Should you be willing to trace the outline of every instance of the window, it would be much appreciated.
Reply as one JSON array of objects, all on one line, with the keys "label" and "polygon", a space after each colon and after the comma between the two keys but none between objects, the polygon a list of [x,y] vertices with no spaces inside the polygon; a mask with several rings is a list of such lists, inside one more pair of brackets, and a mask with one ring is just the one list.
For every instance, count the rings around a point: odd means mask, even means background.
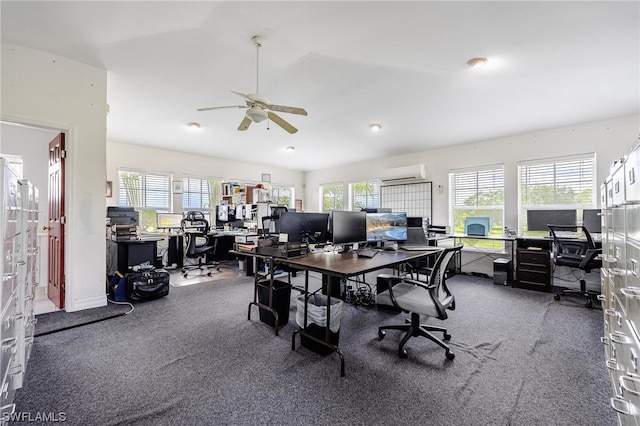
[{"label": "window", "polygon": [[[220,179],[192,177],[183,177],[183,211],[197,210],[198,211],[208,212],[211,218],[215,218],[215,210],[221,199],[222,183]],[[212,227],[216,223],[210,223]]]},{"label": "window", "polygon": [[350,210],[360,210],[365,207],[379,207],[379,182],[376,180],[352,183],[349,185],[350,193]]},{"label": "window", "polygon": [[526,235],[534,235],[527,231],[527,218],[526,211],[532,209],[551,209],[555,210],[566,209],[574,209],[579,210],[578,217],[582,217],[580,210],[587,208],[594,208],[597,204],[597,195],[595,177],[595,153],[553,158],[518,163],[518,199],[519,233]]},{"label": "window", "polygon": [[293,187],[288,186],[270,185],[270,192],[271,198],[273,202],[280,205],[284,205],[290,208],[293,208],[294,191]]},{"label": "window", "polygon": [[320,185],[320,191],[322,211],[326,213],[332,210],[344,210],[344,184],[330,184],[328,185]]},{"label": "window", "polygon": [[504,165],[492,165],[480,168],[457,170],[450,171],[449,175],[450,187],[450,221],[454,233],[464,234],[465,218],[478,216],[490,218],[490,226],[489,235],[502,235],[504,219]]},{"label": "window", "polygon": [[156,227],[156,214],[159,212],[170,212],[170,183],[171,177],[169,173],[151,172],[145,172],[121,169],[119,172],[119,205],[133,207],[140,213],[139,223],[142,228]]}]

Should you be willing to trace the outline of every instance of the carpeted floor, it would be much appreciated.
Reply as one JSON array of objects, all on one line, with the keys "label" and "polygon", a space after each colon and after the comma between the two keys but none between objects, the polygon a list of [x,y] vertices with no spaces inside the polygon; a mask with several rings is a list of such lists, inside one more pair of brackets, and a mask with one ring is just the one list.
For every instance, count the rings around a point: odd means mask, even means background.
[{"label": "carpeted floor", "polygon": [[389,425],[616,425],[616,415],[607,405],[612,392],[604,362],[604,351],[599,339],[602,334],[602,310],[584,308],[582,301],[568,298],[555,302],[551,294],[494,285],[489,279],[457,275],[448,281],[458,306],[442,324],[448,327],[456,360],[446,361],[443,350],[425,339],[413,338],[407,345],[409,357],[401,360],[396,354],[400,333],[389,332],[383,341],[377,338],[377,326],[402,322],[405,315],[363,306],[344,305],[339,338],[346,365],[346,376],[341,378],[337,354],[320,356],[296,342],[296,351],[291,351],[291,338],[295,328],[295,290],[291,295],[289,321],[276,337],[273,328],[260,321],[257,308],[248,306],[253,297],[253,279],[243,277],[172,288],[169,296],[156,301],[136,304],[134,313],[36,338],[23,389],[16,394],[16,411],[23,413],[64,412],[67,425],[247,425],[270,424],[293,425]]}]

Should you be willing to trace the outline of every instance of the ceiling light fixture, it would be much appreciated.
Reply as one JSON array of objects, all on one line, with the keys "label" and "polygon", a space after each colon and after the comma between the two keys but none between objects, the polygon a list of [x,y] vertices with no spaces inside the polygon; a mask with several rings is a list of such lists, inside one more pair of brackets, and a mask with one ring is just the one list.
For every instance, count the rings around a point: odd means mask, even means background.
[{"label": "ceiling light fixture", "polygon": [[252,106],[254,107],[249,108],[246,113],[246,116],[254,122],[257,123],[261,122],[268,118],[267,112],[266,112],[261,108],[257,106]]},{"label": "ceiling light fixture", "polygon": [[467,63],[470,67],[475,68],[479,68],[484,66],[488,63],[488,59],[486,58],[480,57],[476,57],[467,61]]},{"label": "ceiling light fixture", "polygon": [[186,124],[189,129],[199,129],[201,127],[199,123],[195,122],[190,122]]},{"label": "ceiling light fixture", "polygon": [[380,124],[376,124],[374,123],[369,126],[372,131],[376,132],[380,130],[381,129],[381,125]]},{"label": "ceiling light fixture", "polygon": [[290,146],[286,147],[286,150],[289,151],[294,151],[295,149],[295,147],[293,146]]}]

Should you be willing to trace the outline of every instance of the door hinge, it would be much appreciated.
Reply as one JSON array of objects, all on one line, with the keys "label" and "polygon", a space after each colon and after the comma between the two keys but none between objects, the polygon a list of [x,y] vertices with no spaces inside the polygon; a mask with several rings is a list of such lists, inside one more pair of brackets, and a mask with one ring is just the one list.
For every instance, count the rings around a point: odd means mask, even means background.
[{"label": "door hinge", "polygon": [[66,224],[66,216],[61,216],[60,221],[60,222],[62,225]]},{"label": "door hinge", "polygon": [[66,159],[67,157],[67,151],[65,150],[61,150],[61,158]]}]

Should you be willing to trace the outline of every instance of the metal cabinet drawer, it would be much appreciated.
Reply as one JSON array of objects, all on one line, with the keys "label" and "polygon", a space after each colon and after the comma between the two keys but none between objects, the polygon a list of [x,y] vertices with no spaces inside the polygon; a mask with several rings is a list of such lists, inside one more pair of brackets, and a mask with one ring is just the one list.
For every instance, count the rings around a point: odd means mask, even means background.
[{"label": "metal cabinet drawer", "polygon": [[638,145],[629,155],[626,160],[624,165],[625,173],[625,187],[626,201],[631,203],[640,202],[640,145]]}]

